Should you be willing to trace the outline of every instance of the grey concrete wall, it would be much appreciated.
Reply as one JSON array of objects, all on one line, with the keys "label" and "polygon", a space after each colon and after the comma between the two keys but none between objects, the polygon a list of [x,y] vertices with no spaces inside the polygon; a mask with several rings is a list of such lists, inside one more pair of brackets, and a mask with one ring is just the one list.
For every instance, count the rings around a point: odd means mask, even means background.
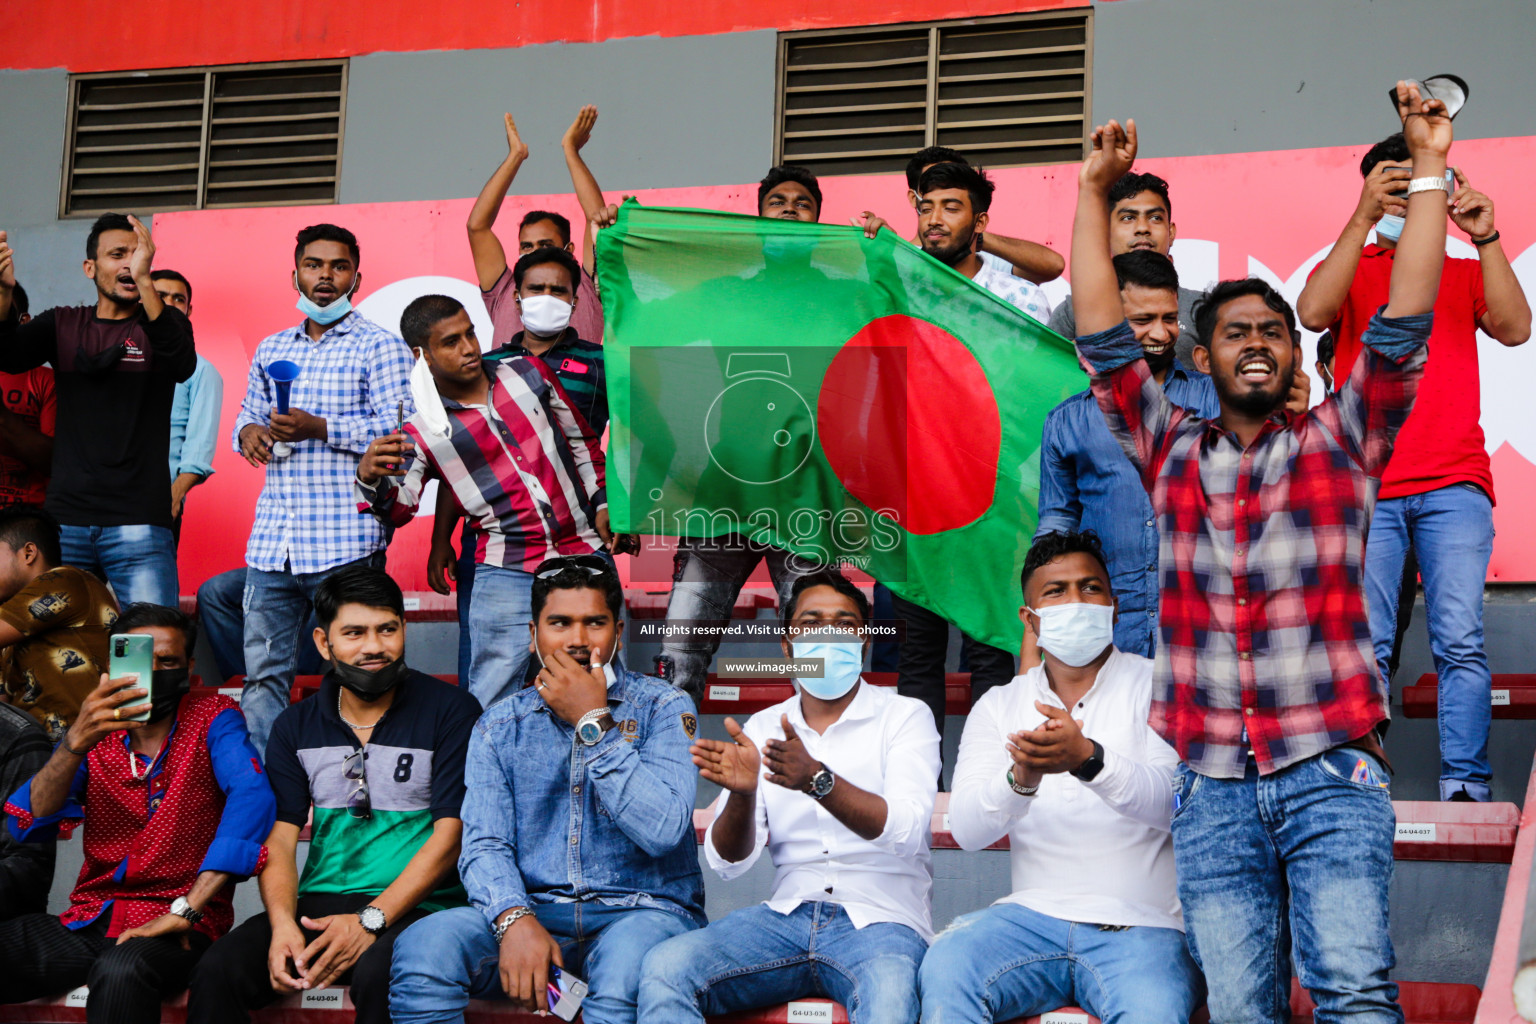
[{"label": "grey concrete wall", "polygon": [[352,59],[341,190],[345,203],[474,197],[507,151],[501,114],[510,110],[531,153],[513,188],[524,194],[570,192],[571,186],[559,142],[582,104],[597,104],[601,117],[586,157],[599,182],[609,189],[738,183],[759,179],[771,159],[776,32],[762,31],[709,36],[625,39],[595,44],[553,44],[501,50],[375,54]]},{"label": "grey concrete wall", "polygon": [[1095,4],[1093,111],[1096,121],[1134,116],[1142,133],[1142,155],[1152,157],[1308,148],[1372,142],[1396,129],[1386,90],[1399,78],[1455,73],[1470,83],[1471,99],[1457,121],[1458,139],[1536,134],[1536,64],[1530,60],[1530,44],[1536,37],[1536,10],[1529,0],[1300,0],[1216,2],[1209,0],[1117,0]]},{"label": "grey concrete wall", "polygon": [[95,290],[79,271],[89,222],[57,220],[68,100],[68,75],[62,68],[37,71],[0,71],[0,184],[0,230],[7,230],[10,244],[15,249],[18,281],[26,288],[34,312],[55,305],[91,301]]}]

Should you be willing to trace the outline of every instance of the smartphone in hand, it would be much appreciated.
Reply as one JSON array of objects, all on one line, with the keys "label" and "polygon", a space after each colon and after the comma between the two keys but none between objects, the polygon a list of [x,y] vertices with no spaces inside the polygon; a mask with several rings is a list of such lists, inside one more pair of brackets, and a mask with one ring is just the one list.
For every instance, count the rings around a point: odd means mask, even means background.
[{"label": "smartphone in hand", "polygon": [[143,701],[122,706],[122,719],[136,721],[147,721],[150,715],[153,693],[154,638],[147,634],[112,634],[109,639],[109,659],[108,678],[114,680],[135,677],[134,685],[148,691]]}]

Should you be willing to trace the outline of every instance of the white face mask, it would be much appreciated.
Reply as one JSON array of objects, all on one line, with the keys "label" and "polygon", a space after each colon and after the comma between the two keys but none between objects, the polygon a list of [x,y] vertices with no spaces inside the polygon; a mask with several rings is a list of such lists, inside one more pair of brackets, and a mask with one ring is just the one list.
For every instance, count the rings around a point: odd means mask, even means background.
[{"label": "white face mask", "polygon": [[1068,603],[1048,606],[1040,609],[1026,608],[1039,618],[1039,646],[1069,666],[1080,667],[1088,665],[1113,643],[1114,606],[1082,603]]},{"label": "white face mask", "polygon": [[551,337],[564,331],[569,324],[573,311],[574,305],[554,295],[540,294],[520,298],[521,319],[526,330],[541,337]]},{"label": "white face mask", "polygon": [[[602,662],[602,668],[605,679],[605,688],[610,689],[615,681],[616,675],[612,667],[612,657],[607,660]],[[535,641],[533,652],[538,660],[541,668],[547,667],[547,663],[543,659],[542,654]]]}]

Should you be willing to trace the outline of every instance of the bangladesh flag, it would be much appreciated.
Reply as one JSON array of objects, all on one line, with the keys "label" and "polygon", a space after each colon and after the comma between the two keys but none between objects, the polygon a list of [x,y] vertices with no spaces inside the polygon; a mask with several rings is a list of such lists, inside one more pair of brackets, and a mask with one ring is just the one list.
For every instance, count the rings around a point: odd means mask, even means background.
[{"label": "bangladesh flag", "polygon": [[1086,383],[1069,342],[887,230],[868,240],[860,228],[802,223],[708,211],[645,207],[630,201],[598,239],[612,423],[608,492],[614,529],[651,535],[717,537],[735,533],[815,559],[849,563],[990,644],[1016,651],[1020,638],[1018,575],[1037,523],[1038,455],[1045,415]]}]

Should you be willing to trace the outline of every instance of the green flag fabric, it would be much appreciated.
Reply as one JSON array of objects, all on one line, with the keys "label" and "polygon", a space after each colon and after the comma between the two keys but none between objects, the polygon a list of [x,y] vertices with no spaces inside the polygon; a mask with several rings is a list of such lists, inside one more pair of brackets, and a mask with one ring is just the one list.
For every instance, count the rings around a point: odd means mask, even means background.
[{"label": "green flag fabric", "polygon": [[858,227],[812,224],[708,211],[646,207],[630,201],[598,239],[597,256],[605,316],[611,430],[607,485],[614,530],[651,535],[709,537],[737,534],[817,560],[849,563],[989,644],[1016,651],[1021,637],[1019,573],[1037,523],[1039,452],[1044,418],[1057,403],[1087,385],[1069,342],[886,229],[870,240]]}]

